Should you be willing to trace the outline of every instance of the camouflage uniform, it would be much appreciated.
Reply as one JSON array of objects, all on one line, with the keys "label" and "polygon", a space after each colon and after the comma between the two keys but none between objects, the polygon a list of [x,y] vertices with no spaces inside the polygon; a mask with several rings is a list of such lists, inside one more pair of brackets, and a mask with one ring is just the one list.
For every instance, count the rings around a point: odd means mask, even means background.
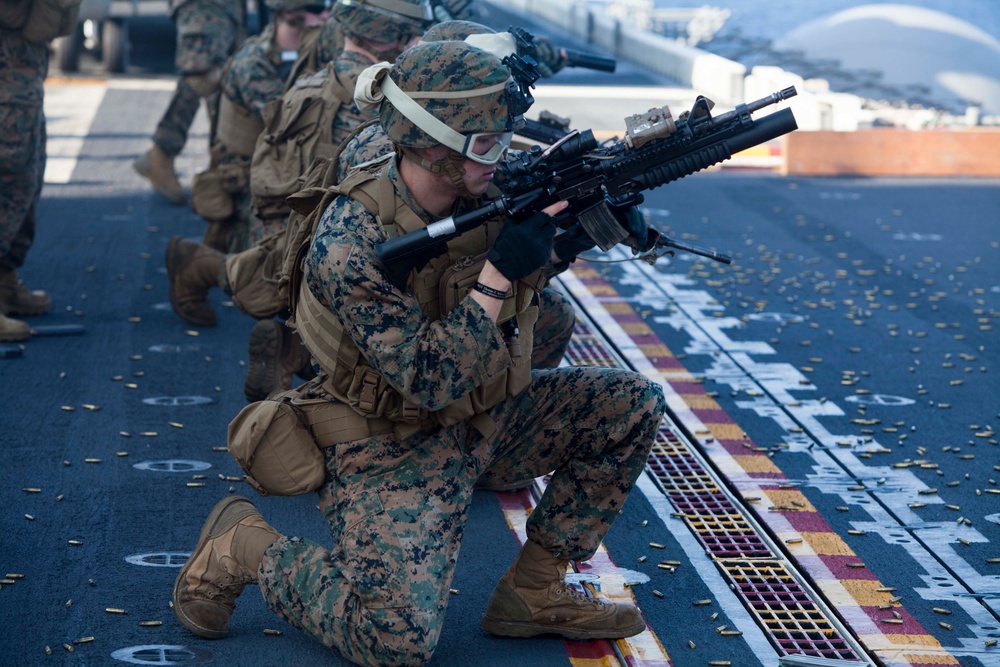
[{"label": "camouflage uniform", "polygon": [[[270,608],[304,632],[359,664],[414,664],[429,660],[439,639],[469,505],[477,482],[497,484],[529,479],[554,470],[548,488],[527,522],[528,537],[561,558],[587,559],[596,551],[642,469],[665,405],[659,387],[638,374],[617,369],[582,367],[533,371],[529,388],[488,410],[499,432],[489,440],[467,422],[422,430],[402,441],[391,433],[339,444],[326,450],[327,480],[319,492],[319,506],[331,528],[332,550],[298,538],[281,538],[265,551],[259,573],[259,585]],[[415,299],[389,284],[377,261],[374,245],[386,239],[380,222],[358,202],[342,196],[325,211],[305,263],[305,279],[312,292],[342,321],[362,356],[408,399],[429,410],[439,410],[511,364],[500,329],[470,296],[437,322],[428,321]],[[435,219],[416,205],[391,162],[387,168],[401,200],[427,222]]]},{"label": "camouflage uniform", "polygon": [[22,265],[34,238],[36,209],[42,189],[46,160],[46,125],[43,107],[44,81],[47,71],[49,49],[47,44],[26,41],[18,31],[0,29],[0,273],[14,271]]},{"label": "camouflage uniform", "polygon": [[[274,44],[274,25],[272,22],[259,36],[249,39],[232,57],[225,71],[221,84],[221,94],[236,106],[249,112],[263,125],[262,110],[267,103],[281,96],[294,61],[284,61],[281,54]],[[249,183],[250,155],[233,154],[215,134],[211,151],[212,166],[239,165],[246,168],[247,180],[245,187],[233,195],[235,211],[229,233],[228,252],[238,252],[250,246],[250,229],[260,225],[253,222]]]},{"label": "camouflage uniform", "polygon": [[[559,291],[547,287],[537,293],[539,301],[539,314],[534,329],[534,343],[532,351],[532,369],[556,368],[561,363],[570,342],[575,322],[575,311],[570,302]],[[393,152],[392,141],[378,122],[373,122],[359,129],[342,148],[338,158],[337,183],[342,182],[353,168]]]},{"label": "camouflage uniform", "polygon": [[181,76],[169,105],[158,125],[153,138],[154,144],[170,157],[176,157],[185,146],[189,129],[198,111],[200,97],[188,80],[188,76],[208,73],[214,68],[221,68],[228,58],[242,41],[245,22],[245,8],[242,0],[181,0],[172,7],[173,18],[177,28],[177,44],[175,64]]}]

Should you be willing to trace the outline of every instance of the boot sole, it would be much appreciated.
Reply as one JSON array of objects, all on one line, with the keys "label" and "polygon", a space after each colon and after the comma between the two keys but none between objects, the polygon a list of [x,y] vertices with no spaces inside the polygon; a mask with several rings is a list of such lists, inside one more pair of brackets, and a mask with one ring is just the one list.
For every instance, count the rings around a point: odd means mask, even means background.
[{"label": "boot sole", "polygon": [[[218,502],[209,515],[200,533],[197,545],[176,578],[172,596],[173,608],[180,623],[191,632],[201,637],[212,639],[220,639],[228,636],[228,627],[223,630],[202,627],[194,620],[187,616],[179,600],[180,589],[184,586],[190,564],[195,561],[206,546],[209,540],[226,532],[247,516],[258,513],[256,509],[248,499],[238,495],[230,495]],[[225,521],[221,520],[227,509],[236,503],[247,504],[247,510],[232,513]]]},{"label": "boot sole", "polygon": [[19,342],[24,341],[30,339],[31,335],[30,329],[22,334],[4,334],[0,333],[0,342]]},{"label": "boot sole", "polygon": [[246,399],[249,403],[264,400],[278,387],[278,366],[281,349],[281,332],[277,329],[280,325],[272,320],[263,320],[255,325],[251,332],[249,342],[249,357],[244,389]]},{"label": "boot sole", "polygon": [[496,621],[483,617],[480,624],[482,629],[492,635],[508,637],[525,638],[548,634],[553,634],[575,640],[588,640],[603,639],[612,640],[630,637],[642,633],[646,628],[645,622],[639,622],[634,626],[616,633],[611,633],[606,630],[584,630],[554,626],[545,626],[536,624],[505,621]]}]

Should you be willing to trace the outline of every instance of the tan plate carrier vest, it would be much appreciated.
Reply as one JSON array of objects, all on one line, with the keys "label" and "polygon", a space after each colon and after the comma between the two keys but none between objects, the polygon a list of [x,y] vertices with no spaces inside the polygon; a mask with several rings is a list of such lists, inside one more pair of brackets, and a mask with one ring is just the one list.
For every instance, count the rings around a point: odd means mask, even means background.
[{"label": "tan plate carrier vest", "polygon": [[[191,192],[191,204],[194,211],[208,222],[228,221],[237,211],[235,197],[249,187],[250,177],[250,163],[258,137],[265,127],[256,113],[232,100],[221,89],[217,97],[217,108],[213,116],[214,139],[210,151],[210,167],[194,176]],[[273,26],[269,25],[264,32],[248,39],[244,44],[267,43],[267,57],[273,59],[276,54],[273,42]],[[220,80],[225,81],[233,62],[234,57],[230,57],[223,70]],[[222,164],[223,154],[240,159]]]},{"label": "tan plate carrier vest", "polygon": [[[504,301],[498,322],[512,332],[506,338],[513,365],[439,411],[429,412],[408,401],[385,380],[362,356],[351,338],[344,333],[342,321],[313,295],[302,274],[302,261],[311,243],[311,238],[298,248],[288,248],[285,252],[295,252],[297,256],[289,286],[291,317],[287,324],[297,330],[307,348],[328,376],[322,388],[364,418],[393,422],[396,436],[403,439],[423,428],[468,421],[487,438],[496,435],[496,427],[485,411],[526,389],[531,381],[531,357],[534,325],[539,312],[534,300],[535,291],[543,286],[544,277],[539,271],[514,284],[511,296]],[[440,320],[466,296],[476,281],[484,263],[488,244],[499,231],[499,221],[492,221],[449,242],[447,252],[433,259],[424,267],[411,273],[409,284],[425,315],[433,321]],[[390,238],[425,227],[425,223],[400,199],[384,167],[380,172],[355,171],[338,186],[330,188],[312,217],[314,227],[328,204],[341,193],[358,201],[380,221]]]}]

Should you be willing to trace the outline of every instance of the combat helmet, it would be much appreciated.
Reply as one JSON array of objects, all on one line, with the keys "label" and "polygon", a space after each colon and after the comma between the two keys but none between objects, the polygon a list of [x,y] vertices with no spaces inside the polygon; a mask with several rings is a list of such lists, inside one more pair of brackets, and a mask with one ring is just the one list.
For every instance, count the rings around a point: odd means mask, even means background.
[{"label": "combat helmet", "polygon": [[334,0],[332,16],[349,36],[355,39],[378,43],[390,43],[399,40],[407,41],[422,34],[433,22],[434,16],[429,0]]},{"label": "combat helmet", "polygon": [[489,34],[496,33],[493,29],[480,23],[464,20],[449,20],[438,23],[427,29],[421,39],[422,42],[450,41],[463,41],[471,35]]},{"label": "combat helmet", "polygon": [[512,134],[522,123],[526,105],[518,87],[499,58],[490,53],[460,41],[418,43],[402,54],[381,82],[381,92],[385,96],[380,106],[380,120],[386,132],[395,144],[405,149],[428,148],[442,144],[464,157],[485,164],[497,163],[509,145]]}]

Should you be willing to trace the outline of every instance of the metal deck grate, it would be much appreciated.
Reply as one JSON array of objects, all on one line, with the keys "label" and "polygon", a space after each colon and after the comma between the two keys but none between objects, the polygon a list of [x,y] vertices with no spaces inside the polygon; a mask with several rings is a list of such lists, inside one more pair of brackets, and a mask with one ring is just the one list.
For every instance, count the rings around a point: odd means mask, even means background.
[{"label": "metal deck grate", "polygon": [[[665,420],[658,433],[647,462],[647,471],[652,474],[683,519],[781,654],[796,654],[833,659],[857,660],[858,656],[837,628],[775,553],[746,515],[719,486],[717,479],[704,466],[669,420]],[[579,320],[565,359],[572,365],[621,366],[600,333],[595,333]]]},{"label": "metal deck grate", "polygon": [[722,560],[716,562],[745,604],[780,647],[784,653],[797,653],[827,658],[857,660],[857,655],[787,569],[784,563],[778,560]]}]

